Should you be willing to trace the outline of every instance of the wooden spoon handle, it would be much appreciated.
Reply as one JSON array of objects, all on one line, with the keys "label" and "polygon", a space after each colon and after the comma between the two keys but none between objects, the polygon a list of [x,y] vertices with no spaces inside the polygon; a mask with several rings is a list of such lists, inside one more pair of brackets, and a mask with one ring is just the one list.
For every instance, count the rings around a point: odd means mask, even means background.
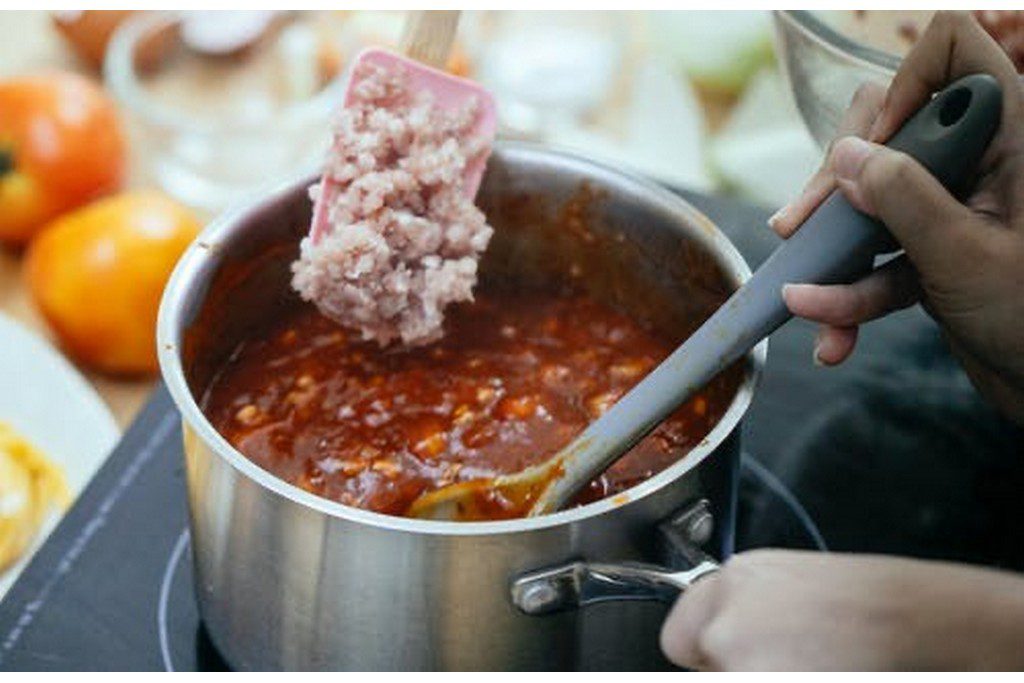
[{"label": "wooden spoon handle", "polygon": [[455,37],[461,11],[409,11],[400,44],[401,51],[410,58],[439,69],[445,68]]}]

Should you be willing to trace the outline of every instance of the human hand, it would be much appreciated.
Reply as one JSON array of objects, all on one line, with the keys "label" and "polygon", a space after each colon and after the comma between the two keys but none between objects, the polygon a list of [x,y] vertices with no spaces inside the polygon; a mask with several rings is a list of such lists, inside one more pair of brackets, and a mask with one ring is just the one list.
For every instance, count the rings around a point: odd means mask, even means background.
[{"label": "human hand", "polygon": [[678,599],[661,631],[661,647],[671,661],[689,668],[723,670],[767,670],[1020,669],[1024,664],[1024,579],[1005,572],[941,563],[896,558],[789,551],[753,551],[734,556],[718,573],[699,580]]},{"label": "human hand", "polygon": [[[792,314],[822,323],[815,347],[815,360],[828,366],[840,363],[852,353],[860,324],[920,301],[943,328],[954,352],[979,390],[1013,419],[1024,423],[1024,91],[1012,63],[969,14],[939,12],[900,68],[887,94],[877,85],[860,88],[840,128],[840,137],[802,194],[769,221],[779,236],[788,237],[837,186],[856,208],[883,221],[906,253],[852,285],[787,285],[782,294]],[[955,199],[913,159],[875,143],[887,140],[934,92],[958,77],[978,72],[990,73],[1002,83],[1004,102],[1000,129],[981,162],[975,187],[963,204]]]}]

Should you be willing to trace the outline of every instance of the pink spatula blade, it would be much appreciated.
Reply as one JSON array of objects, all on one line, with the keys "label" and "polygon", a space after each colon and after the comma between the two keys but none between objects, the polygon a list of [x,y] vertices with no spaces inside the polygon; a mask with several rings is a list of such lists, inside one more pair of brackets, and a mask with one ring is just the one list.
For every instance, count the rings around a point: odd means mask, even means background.
[{"label": "pink spatula blade", "polygon": [[[448,111],[457,111],[469,100],[475,98],[478,103],[478,115],[469,135],[490,141],[495,137],[497,125],[496,107],[492,95],[477,83],[424,65],[418,62],[379,48],[370,48],[361,52],[350,66],[344,103],[346,107],[352,104],[354,85],[352,78],[362,64],[370,64],[383,67],[390,72],[404,72],[407,76],[410,89],[415,92],[426,90],[433,94],[435,105]],[[310,235],[315,244],[330,231],[328,208],[339,190],[339,185],[326,174],[322,180],[321,189],[315,205]],[[469,199],[475,197],[480,185],[487,161],[487,154],[480,154],[473,158],[464,170],[463,189]]]}]

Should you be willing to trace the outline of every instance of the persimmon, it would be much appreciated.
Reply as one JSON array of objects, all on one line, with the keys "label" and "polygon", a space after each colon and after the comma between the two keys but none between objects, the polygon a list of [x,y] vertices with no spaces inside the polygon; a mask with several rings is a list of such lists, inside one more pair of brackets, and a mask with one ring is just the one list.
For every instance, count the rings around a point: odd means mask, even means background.
[{"label": "persimmon", "polygon": [[156,371],[155,324],[163,288],[181,254],[198,233],[200,224],[189,210],[158,192],[145,191],[121,194],[98,201],[64,215],[47,225],[27,250],[25,265],[26,277],[32,297],[68,354],[83,364],[108,373],[123,375],[148,374]]}]

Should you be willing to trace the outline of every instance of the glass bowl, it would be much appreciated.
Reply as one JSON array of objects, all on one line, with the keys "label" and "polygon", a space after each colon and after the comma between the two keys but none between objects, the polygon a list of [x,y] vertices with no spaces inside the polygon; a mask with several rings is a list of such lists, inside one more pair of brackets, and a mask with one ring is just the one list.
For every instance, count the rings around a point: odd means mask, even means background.
[{"label": "glass bowl", "polygon": [[773,11],[778,56],[802,118],[815,140],[824,147],[833,139],[842,116],[858,87],[865,82],[875,82],[887,86],[901,62],[899,57],[865,45],[848,38],[810,11]]},{"label": "glass bowl", "polygon": [[104,65],[105,82],[127,115],[133,142],[133,163],[138,179],[155,183],[185,203],[204,210],[217,211],[278,180],[290,177],[320,161],[328,145],[330,112],[342,101],[344,83],[340,75],[341,47],[332,44],[338,34],[326,13],[303,12],[282,14],[260,38],[230,54],[211,55],[198,52],[183,41],[182,13],[140,12],[118,29],[111,42]]}]

